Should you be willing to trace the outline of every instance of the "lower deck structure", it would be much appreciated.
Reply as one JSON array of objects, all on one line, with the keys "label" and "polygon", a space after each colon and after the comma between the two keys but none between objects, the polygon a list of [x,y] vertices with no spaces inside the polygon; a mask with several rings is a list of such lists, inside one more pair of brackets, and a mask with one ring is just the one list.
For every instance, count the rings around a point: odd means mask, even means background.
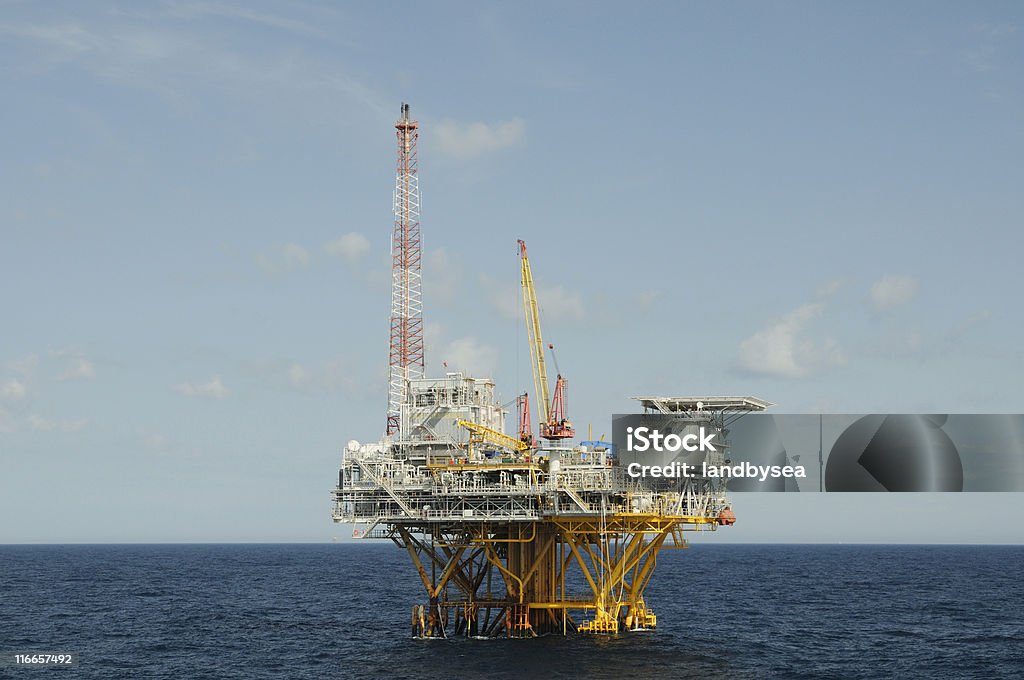
[{"label": "lower deck structure", "polygon": [[[543,520],[499,527],[480,525],[438,535],[416,534],[401,526],[393,538],[410,553],[428,596],[427,603],[413,607],[412,633],[416,636],[503,636],[517,637],[576,632],[615,633],[624,629],[648,629],[656,626],[656,617],[644,602],[643,591],[653,572],[659,549],[685,546],[674,520],[640,516],[611,518],[598,517]],[[571,581],[583,581],[583,588],[573,591]],[[574,570],[582,577],[573,580]]]}]

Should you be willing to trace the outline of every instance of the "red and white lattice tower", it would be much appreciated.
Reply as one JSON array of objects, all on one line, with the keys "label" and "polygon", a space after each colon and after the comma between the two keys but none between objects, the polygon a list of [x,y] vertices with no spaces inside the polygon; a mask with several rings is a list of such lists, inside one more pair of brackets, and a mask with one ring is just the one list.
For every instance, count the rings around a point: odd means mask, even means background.
[{"label": "red and white lattice tower", "polygon": [[406,401],[409,379],[423,378],[425,365],[424,354],[421,273],[422,249],[419,220],[420,214],[420,197],[418,184],[417,157],[418,123],[409,118],[409,105],[402,103],[401,117],[396,123],[398,147],[398,159],[394,200],[395,220],[391,246],[392,258],[392,304],[390,322],[389,381],[389,396],[386,431],[388,435],[398,433],[400,426],[401,405]]}]

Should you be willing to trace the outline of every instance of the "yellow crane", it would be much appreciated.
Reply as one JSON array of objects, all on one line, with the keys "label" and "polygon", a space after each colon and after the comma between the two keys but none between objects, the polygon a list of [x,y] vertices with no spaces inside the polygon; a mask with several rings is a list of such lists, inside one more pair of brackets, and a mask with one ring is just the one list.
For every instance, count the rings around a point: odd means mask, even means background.
[{"label": "yellow crane", "polygon": [[538,397],[537,404],[541,435],[545,439],[554,440],[575,437],[575,432],[565,414],[565,382],[561,375],[557,375],[554,396],[550,396],[544,352],[544,345],[540,327],[539,310],[536,293],[525,242],[518,239],[521,259],[521,277],[524,305],[534,382]]},{"label": "yellow crane", "polygon": [[471,442],[486,443],[506,449],[515,452],[523,452],[529,450],[529,444],[520,440],[480,424],[460,419],[457,421],[457,425],[470,431],[471,435]]}]

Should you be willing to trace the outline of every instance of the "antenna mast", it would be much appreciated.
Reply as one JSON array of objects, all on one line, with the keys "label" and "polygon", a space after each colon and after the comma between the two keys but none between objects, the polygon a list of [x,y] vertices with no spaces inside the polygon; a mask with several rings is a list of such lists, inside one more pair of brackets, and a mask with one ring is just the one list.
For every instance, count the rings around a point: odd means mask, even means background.
[{"label": "antenna mast", "polygon": [[400,430],[401,405],[406,401],[410,379],[423,377],[425,364],[424,352],[421,275],[422,245],[420,231],[420,196],[418,184],[418,160],[417,156],[418,122],[410,119],[408,103],[401,106],[401,117],[395,124],[398,146],[396,185],[393,199],[395,219],[391,245],[392,263],[392,301],[390,323],[389,375],[389,396],[386,435],[392,435]]}]

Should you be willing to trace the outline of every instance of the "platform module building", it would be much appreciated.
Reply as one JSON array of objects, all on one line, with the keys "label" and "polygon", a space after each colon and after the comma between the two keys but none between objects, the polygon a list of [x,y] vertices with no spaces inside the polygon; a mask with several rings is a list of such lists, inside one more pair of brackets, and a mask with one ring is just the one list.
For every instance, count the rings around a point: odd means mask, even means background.
[{"label": "platform module building", "polygon": [[[453,371],[438,379],[424,376],[419,262],[418,183],[407,176],[414,169],[416,125],[404,104],[398,124],[399,170],[396,193],[389,396],[385,435],[374,443],[348,442],[344,449],[337,484],[332,493],[334,521],[354,524],[358,538],[390,540],[407,552],[425,589],[425,599],[412,607],[411,631],[415,636],[442,637],[451,635],[520,637],[578,632],[608,634],[656,627],[657,617],[643,597],[661,548],[685,547],[684,531],[711,530],[735,522],[722,478],[691,477],[655,483],[629,476],[612,444],[601,441],[578,443],[566,407],[566,382],[560,372],[549,391],[536,294],[524,243],[520,242],[521,278],[535,384],[538,429],[532,430],[528,394],[517,399],[518,426],[513,434],[506,433],[507,411],[498,399],[494,382]],[[661,414],[670,428],[706,427],[718,443],[707,462],[719,465],[727,460],[729,419],[770,405],[754,398],[676,398],[638,397],[643,411]]]}]

